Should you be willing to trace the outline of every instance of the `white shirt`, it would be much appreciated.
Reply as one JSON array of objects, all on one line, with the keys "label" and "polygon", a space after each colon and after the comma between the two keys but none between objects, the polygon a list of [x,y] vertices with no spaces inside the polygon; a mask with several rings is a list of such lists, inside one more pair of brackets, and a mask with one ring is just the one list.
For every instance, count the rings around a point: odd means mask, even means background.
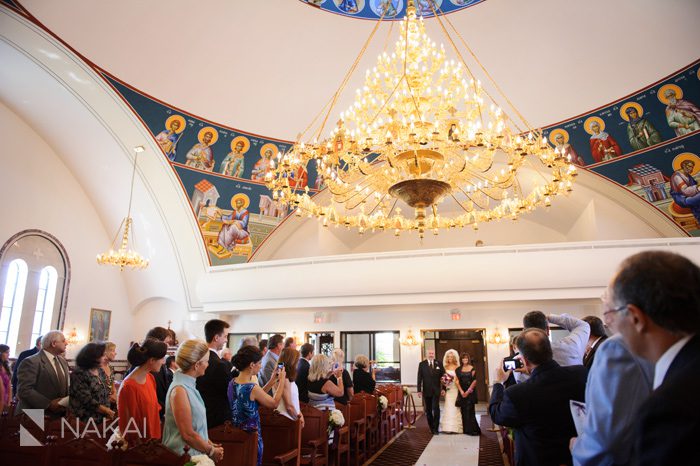
[{"label": "white shirt", "polygon": [[663,382],[668,370],[678,354],[685,345],[695,334],[691,334],[679,340],[666,351],[657,362],[655,366],[655,370],[653,388],[655,391]]}]

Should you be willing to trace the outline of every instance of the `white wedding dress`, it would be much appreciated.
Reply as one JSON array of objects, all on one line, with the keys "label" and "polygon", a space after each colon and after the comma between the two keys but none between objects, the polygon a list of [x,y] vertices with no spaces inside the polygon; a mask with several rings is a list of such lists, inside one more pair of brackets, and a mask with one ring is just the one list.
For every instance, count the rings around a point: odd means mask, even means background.
[{"label": "white wedding dress", "polygon": [[[455,403],[459,395],[459,391],[454,381],[453,381],[447,389],[446,392],[444,405],[441,411],[440,424],[440,432],[463,433],[463,429],[460,408],[456,407]],[[455,370],[446,370],[445,372],[455,378]]]}]

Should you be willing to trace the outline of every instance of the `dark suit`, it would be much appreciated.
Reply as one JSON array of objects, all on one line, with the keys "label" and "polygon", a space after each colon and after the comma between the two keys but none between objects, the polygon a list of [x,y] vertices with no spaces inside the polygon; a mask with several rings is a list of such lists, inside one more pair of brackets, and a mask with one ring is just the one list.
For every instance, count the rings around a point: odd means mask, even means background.
[{"label": "dark suit", "polygon": [[59,355],[58,360],[64,374],[64,383],[60,385],[55,369],[48,356],[41,350],[36,354],[24,359],[21,366],[18,370],[18,413],[25,409],[47,409],[52,400],[66,397],[69,393],[69,380],[70,376],[69,367],[65,359]]},{"label": "dark suit", "polygon": [[20,353],[16,361],[13,366],[13,371],[11,383],[12,384],[13,394],[17,394],[18,374],[18,369],[21,362],[28,357],[38,353],[40,350],[36,347],[24,351]]},{"label": "dark suit", "polygon": [[298,388],[299,398],[300,402],[309,403],[308,390],[308,375],[310,367],[309,361],[304,358],[300,358],[297,367],[297,371],[296,384]]},{"label": "dark suit", "polygon": [[196,387],[200,393],[205,404],[208,428],[210,429],[224,424],[226,420],[231,420],[231,409],[229,405],[227,392],[229,383],[232,377],[227,362],[220,359],[216,352],[210,350],[209,359],[209,364],[204,374],[197,379],[196,383]]},{"label": "dark suit", "polygon": [[422,393],[422,397],[424,401],[424,407],[428,423],[432,431],[437,432],[439,427],[440,419],[440,413],[439,402],[441,393],[442,385],[441,379],[444,374],[444,369],[441,363],[436,360],[433,361],[433,367],[431,368],[427,359],[419,363],[417,381],[417,391]]},{"label": "dark suit", "polygon": [[635,450],[639,465],[680,465],[699,464],[697,442],[700,437],[700,422],[698,416],[700,412],[700,397],[697,390],[700,385],[700,335],[695,335],[680,351],[671,364],[662,383],[639,409]]},{"label": "dark suit", "polygon": [[507,389],[500,383],[494,385],[489,407],[489,413],[493,422],[499,425],[515,428],[515,466],[547,466],[572,465],[572,458],[568,447],[570,438],[576,436],[576,431],[570,412],[569,400],[584,401],[587,370],[582,366],[572,366],[562,367],[552,360],[537,367],[527,381],[512,386]]},{"label": "dark suit", "polygon": [[596,351],[600,346],[608,337],[602,335],[595,345],[589,352],[585,354],[583,360],[583,364],[586,368],[590,370],[591,366],[592,366]]}]

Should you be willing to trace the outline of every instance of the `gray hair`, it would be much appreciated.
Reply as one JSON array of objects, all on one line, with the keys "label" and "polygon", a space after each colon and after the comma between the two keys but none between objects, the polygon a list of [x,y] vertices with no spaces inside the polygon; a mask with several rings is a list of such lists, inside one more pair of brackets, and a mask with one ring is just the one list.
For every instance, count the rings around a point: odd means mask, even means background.
[{"label": "gray hair", "polygon": [[41,340],[42,348],[49,348],[55,342],[65,338],[64,334],[58,330],[53,330],[48,332],[43,336]]},{"label": "gray hair", "polygon": [[246,346],[258,346],[258,339],[254,336],[247,336],[247,337],[242,338],[239,344],[239,349],[240,349]]}]

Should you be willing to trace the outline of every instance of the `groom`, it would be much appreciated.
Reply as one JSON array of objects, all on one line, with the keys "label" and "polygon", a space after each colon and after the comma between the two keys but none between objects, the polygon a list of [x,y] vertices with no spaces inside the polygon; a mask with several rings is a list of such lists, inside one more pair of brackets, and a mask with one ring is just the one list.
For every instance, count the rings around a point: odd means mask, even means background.
[{"label": "groom", "polygon": [[441,379],[444,373],[444,368],[439,362],[435,360],[435,350],[427,350],[427,359],[422,361],[419,365],[418,369],[417,384],[417,391],[424,401],[424,410],[426,414],[428,423],[432,433],[437,436],[440,419],[440,410],[439,403],[441,392]]}]

